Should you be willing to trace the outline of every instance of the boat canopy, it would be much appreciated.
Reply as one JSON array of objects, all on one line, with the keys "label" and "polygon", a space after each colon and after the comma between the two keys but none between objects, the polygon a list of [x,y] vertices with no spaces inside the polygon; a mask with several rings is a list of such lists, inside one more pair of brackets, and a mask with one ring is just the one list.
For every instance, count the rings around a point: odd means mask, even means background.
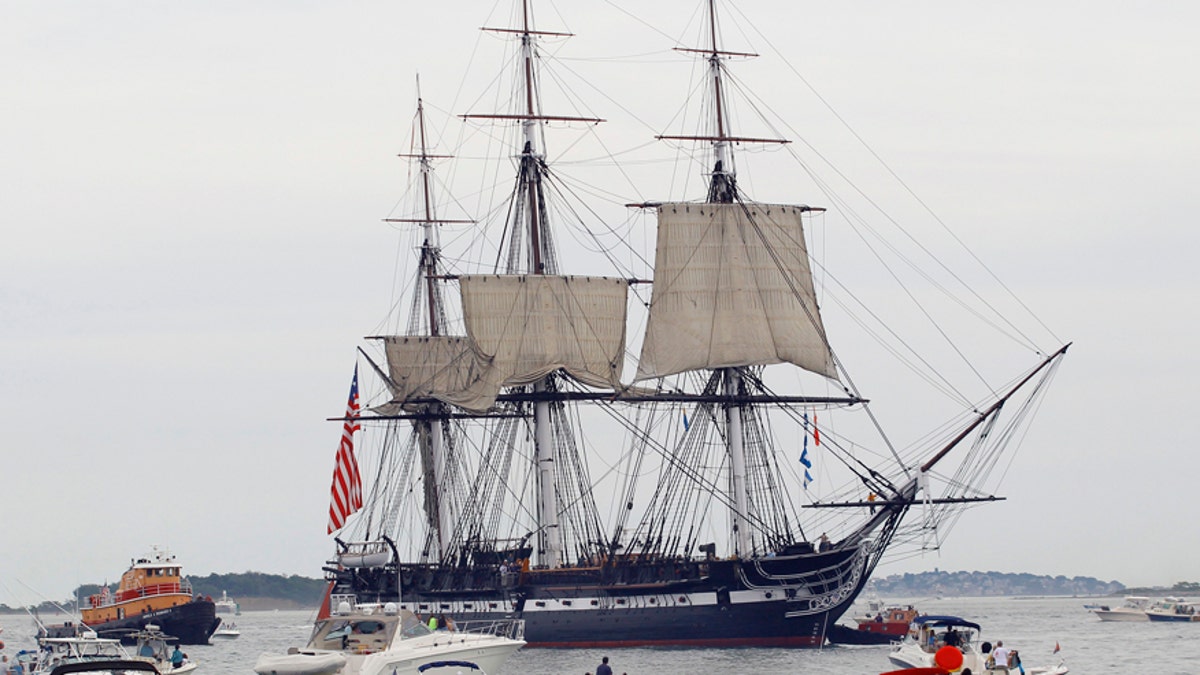
[{"label": "boat canopy", "polygon": [[913,621],[914,624],[924,626],[931,625],[937,627],[943,627],[958,626],[970,628],[980,632],[981,626],[976,623],[968,621],[958,617],[946,615],[926,615],[916,617]]}]

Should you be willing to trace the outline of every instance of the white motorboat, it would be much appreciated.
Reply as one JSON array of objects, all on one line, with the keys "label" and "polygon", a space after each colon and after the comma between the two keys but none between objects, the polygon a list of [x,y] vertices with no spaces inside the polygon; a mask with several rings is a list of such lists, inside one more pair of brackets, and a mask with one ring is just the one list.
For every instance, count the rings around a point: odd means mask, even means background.
[{"label": "white motorboat", "polygon": [[210,639],[213,640],[225,640],[240,638],[240,631],[233,622],[222,622],[214,632]]},{"label": "white motorboat", "polygon": [[160,671],[152,664],[144,661],[106,660],[88,661],[57,666],[48,675],[161,675]]},{"label": "white motorboat", "polygon": [[132,659],[152,663],[158,671],[164,675],[182,675],[196,669],[198,665],[195,661],[185,658],[176,665],[173,659],[173,653],[177,647],[178,639],[162,632],[159,626],[152,624],[147,624],[144,629],[133,634],[137,644]]},{"label": "white motorboat", "polygon": [[1070,671],[1062,662],[1056,666],[1030,667],[1022,665],[1017,650],[1010,651],[1007,664],[995,664],[991,658],[992,643],[982,641],[980,624],[952,616],[918,616],[913,622],[911,634],[889,654],[889,661],[903,668],[933,668],[938,666],[937,652],[947,646],[959,648],[962,658],[961,669],[970,668],[975,675],[1014,672],[1019,670],[1027,675],[1062,675]]},{"label": "white motorboat", "polygon": [[1200,614],[1198,610],[1200,603],[1191,603],[1180,597],[1167,597],[1145,610],[1148,620],[1156,622],[1193,622],[1200,621]]},{"label": "white motorboat", "polygon": [[79,635],[70,637],[39,637],[38,642],[39,650],[18,652],[17,661],[29,675],[38,675],[49,672],[59,665],[79,663],[87,661],[112,660],[127,659],[129,655],[116,638],[100,638],[94,631],[84,630]]},{"label": "white motorboat", "polygon": [[227,592],[223,590],[221,598],[214,601],[216,614],[231,614],[240,615],[240,609],[237,602],[227,596]]},{"label": "white motorboat", "polygon": [[261,655],[253,669],[260,675],[435,675],[439,673],[497,672],[508,658],[525,644],[523,637],[524,621],[506,620],[451,624],[441,629],[435,629],[407,610],[401,610],[393,603],[355,606],[353,596],[333,596],[330,601],[336,604],[337,612],[316,622],[312,636],[305,648],[291,648],[286,655]]},{"label": "white motorboat", "polygon": [[1102,621],[1120,621],[1124,622],[1135,621],[1148,621],[1146,611],[1151,605],[1150,598],[1143,596],[1127,596],[1124,600],[1124,605],[1117,607],[1111,607],[1107,605],[1084,605]]}]

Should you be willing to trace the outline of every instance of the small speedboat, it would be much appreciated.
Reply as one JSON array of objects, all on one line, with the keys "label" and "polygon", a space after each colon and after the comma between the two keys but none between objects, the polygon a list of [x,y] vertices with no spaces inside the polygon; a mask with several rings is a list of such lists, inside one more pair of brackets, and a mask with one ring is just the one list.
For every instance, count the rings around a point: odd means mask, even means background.
[{"label": "small speedboat", "polygon": [[399,609],[395,603],[355,605],[352,596],[333,596],[338,611],[316,622],[312,636],[306,648],[289,648],[287,655],[261,655],[253,669],[260,675],[434,675],[476,671],[497,672],[508,658],[525,644],[523,637],[524,622],[520,620],[504,620],[450,624],[440,630],[426,623],[410,611]]},{"label": "small speedboat", "polygon": [[178,639],[162,632],[159,626],[152,624],[147,624],[143,630],[133,633],[132,637],[136,640],[136,648],[132,659],[151,662],[162,675],[183,675],[196,669],[198,665],[195,661],[185,658],[176,666],[172,657],[177,648]]},{"label": "small speedboat", "polygon": [[240,630],[236,629],[236,624],[222,622],[214,632],[210,639],[213,640],[225,640],[240,638]]},{"label": "small speedboat", "polygon": [[857,627],[852,627],[836,624],[830,627],[827,633],[827,638],[831,643],[840,644],[866,645],[871,644],[881,645],[900,641],[906,636],[914,619],[919,615],[911,605],[906,607],[875,608],[875,612],[854,617]]},{"label": "small speedboat", "polygon": [[[917,672],[936,672],[940,667],[943,672],[969,668],[977,675],[1014,672],[1018,669],[1026,675],[1063,675],[1070,671],[1062,662],[1057,666],[1029,667],[1023,665],[1016,650],[1010,651],[1006,664],[995,664],[991,657],[993,649],[990,642],[982,641],[980,625],[954,616],[926,616],[918,616],[913,622],[909,636],[889,653],[889,660],[899,667],[909,669],[922,669]],[[943,662],[947,657],[952,655],[954,663],[948,667]]]},{"label": "small speedboat", "polygon": [[1124,622],[1137,621],[1148,621],[1146,612],[1151,602],[1150,598],[1143,596],[1127,596],[1124,600],[1124,605],[1119,607],[1111,607],[1107,605],[1085,605],[1085,608],[1092,612],[1102,621],[1120,621]]},{"label": "small speedboat", "polygon": [[1155,622],[1200,622],[1200,614],[1197,610],[1200,603],[1193,603],[1177,597],[1168,597],[1157,603],[1145,611],[1148,620]]}]

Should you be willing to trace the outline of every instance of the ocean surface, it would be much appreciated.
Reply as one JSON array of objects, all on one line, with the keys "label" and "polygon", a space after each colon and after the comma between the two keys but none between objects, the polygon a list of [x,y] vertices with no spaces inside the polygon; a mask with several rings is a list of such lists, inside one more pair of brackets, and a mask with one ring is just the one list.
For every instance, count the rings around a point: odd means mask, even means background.
[{"label": "ocean surface", "polygon": [[[1200,623],[1100,622],[1082,606],[1098,602],[1112,605],[1114,599],[1062,598],[947,598],[943,599],[885,598],[889,603],[914,605],[924,613],[953,614],[980,623],[986,640],[1000,640],[1020,652],[1026,667],[1064,663],[1078,675],[1111,674],[1200,675]],[[607,655],[616,674],[636,675],[691,673],[822,675],[875,675],[894,668],[887,659],[888,647],[856,647],[813,649],[718,649],[638,648],[600,650],[582,649],[524,649],[516,654],[497,675],[549,675],[594,673],[601,657]],[[240,639],[184,648],[190,658],[200,663],[197,675],[249,675],[260,652],[280,653],[306,642],[315,613],[308,611],[279,611],[275,612],[248,612],[225,619],[234,621],[242,633]],[[10,658],[19,649],[33,646],[34,625],[26,615],[1,615],[0,624]],[[1058,654],[1053,653],[1056,643],[1062,648]]]}]

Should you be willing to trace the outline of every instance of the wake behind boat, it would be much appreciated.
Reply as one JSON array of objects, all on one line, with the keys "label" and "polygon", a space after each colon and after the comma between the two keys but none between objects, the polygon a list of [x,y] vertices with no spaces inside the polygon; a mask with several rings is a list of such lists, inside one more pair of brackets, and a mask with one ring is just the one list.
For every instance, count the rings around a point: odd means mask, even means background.
[{"label": "wake behind boat", "polygon": [[[704,176],[695,201],[622,199],[633,215],[583,223],[596,207],[573,200],[576,183],[549,166],[551,125],[593,127],[601,118],[544,111],[543,71],[553,60],[538,44],[568,35],[535,28],[530,1],[519,1],[511,25],[484,29],[512,41],[514,109],[462,116],[491,139],[507,134],[507,147],[489,156],[516,167],[515,176],[487,181],[512,186],[503,205],[480,209],[498,216],[489,224],[438,215],[433,164],[448,157],[430,146],[420,97],[409,156],[418,166],[412,209],[387,221],[416,231],[411,304],[360,356],[377,383],[363,414],[356,366],[334,470],[328,533],[338,533],[326,572],[333,594],[457,621],[521,618],[533,646],[822,646],[829,626],[847,611],[890,545],[916,542],[969,504],[996,499],[985,484],[999,454],[1020,436],[1067,347],[1030,350],[1026,373],[959,398],[957,418],[903,453],[886,438],[872,440],[880,426],[834,347],[817,299],[837,297],[839,283],[817,287],[806,233],[827,211],[794,200],[754,201],[739,182],[737,149],[785,146],[784,139],[735,132],[729,101],[736,89],[727,63],[744,55],[721,45],[716,2],[708,0],[700,44],[677,49],[703,59],[699,131],[658,136],[699,160],[688,172]],[[636,221],[657,229],[653,252],[630,250]],[[603,254],[592,261],[558,249],[569,238]],[[452,228],[464,252],[443,256],[441,229]],[[903,517],[919,504],[923,526],[902,530]],[[840,329],[855,332],[879,318],[846,319]],[[892,328],[871,326],[859,336],[888,336]],[[852,294],[839,300],[844,311],[861,302]],[[604,264],[610,276],[578,275]]]}]

